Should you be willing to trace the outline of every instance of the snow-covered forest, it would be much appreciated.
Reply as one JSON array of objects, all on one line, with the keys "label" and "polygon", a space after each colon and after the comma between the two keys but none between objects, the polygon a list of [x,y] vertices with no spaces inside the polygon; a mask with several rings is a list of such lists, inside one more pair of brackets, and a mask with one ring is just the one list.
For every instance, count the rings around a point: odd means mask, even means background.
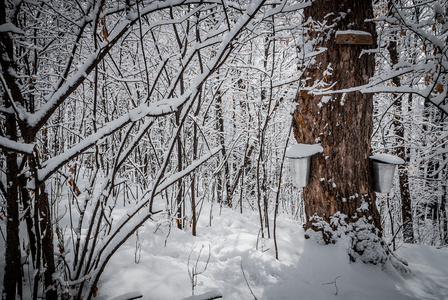
[{"label": "snow-covered forest", "polygon": [[[278,0],[237,1],[165,0],[0,0],[0,270],[2,299],[333,299],[448,299],[448,0]],[[290,166],[291,147],[298,144],[313,144],[308,187],[295,187]],[[386,154],[398,163],[390,192],[376,192],[372,173],[373,158]]]}]

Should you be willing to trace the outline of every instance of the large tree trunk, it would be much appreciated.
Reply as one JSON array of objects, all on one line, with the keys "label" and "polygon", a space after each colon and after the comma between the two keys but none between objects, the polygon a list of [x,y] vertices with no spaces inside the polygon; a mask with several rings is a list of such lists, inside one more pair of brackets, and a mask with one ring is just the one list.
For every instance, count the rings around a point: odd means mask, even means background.
[{"label": "large tree trunk", "polygon": [[[293,116],[293,125],[295,138],[300,143],[311,144],[320,143],[324,149],[323,153],[314,156],[311,163],[311,176],[309,185],[303,191],[307,221],[305,225],[307,236],[322,237],[325,243],[333,243],[336,239],[336,229],[342,229],[341,224],[347,230],[366,233],[352,236],[353,250],[350,256],[352,260],[369,250],[360,245],[367,239],[372,239],[372,248],[375,243],[381,243],[381,228],[380,217],[376,207],[369,162],[370,148],[373,125],[373,95],[356,92],[326,96],[318,96],[306,91],[322,79],[325,86],[329,87],[334,83],[333,90],[355,87],[365,84],[374,73],[375,63],[373,55],[361,54],[362,50],[373,48],[374,45],[335,44],[335,34],[337,30],[361,30],[370,33],[376,41],[375,23],[363,21],[374,17],[371,0],[315,0],[311,6],[305,9],[305,20],[311,19],[332,29],[322,31],[315,25],[310,27],[310,37],[317,47],[326,47],[326,51],[316,57],[316,63],[305,73],[305,78],[309,78],[306,88],[299,93],[298,104]],[[377,263],[379,256],[372,259],[365,255],[363,261]]]}]

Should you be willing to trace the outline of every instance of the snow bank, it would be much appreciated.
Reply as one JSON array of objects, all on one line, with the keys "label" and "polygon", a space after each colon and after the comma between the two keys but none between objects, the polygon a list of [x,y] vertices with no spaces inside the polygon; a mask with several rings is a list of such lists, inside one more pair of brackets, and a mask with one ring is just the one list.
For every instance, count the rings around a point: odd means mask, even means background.
[{"label": "snow bank", "polygon": [[[419,245],[405,245],[400,248],[399,255],[409,262],[409,268],[413,274],[404,278],[395,273],[382,270],[380,266],[367,265],[360,262],[351,263],[347,253],[348,242],[341,241],[334,245],[323,246],[305,238],[300,223],[281,213],[277,220],[277,234],[279,250],[279,260],[275,260],[275,250],[272,238],[264,239],[259,236],[258,212],[246,208],[242,215],[236,210],[223,207],[221,211],[219,205],[211,207],[209,203],[205,203],[199,220],[197,237],[193,237],[188,228],[183,231],[165,226],[157,226],[157,222],[148,222],[138,233],[139,240],[134,235],[117,253],[105,270],[104,277],[100,280],[97,299],[106,300],[133,291],[140,290],[145,300],[159,300],[200,299],[205,295],[222,295],[223,300],[253,299],[249,286],[258,300],[282,299],[287,300],[303,299],[324,300],[357,300],[392,299],[397,300],[448,299],[448,250]],[[197,284],[195,288],[195,297],[188,298],[191,294],[191,282],[187,271],[188,258],[191,252],[190,268],[198,260],[200,270],[208,258],[208,249],[199,253],[202,245],[207,249],[210,244],[211,254],[209,264],[205,272],[197,276]],[[211,210],[213,218],[211,227],[209,214]],[[243,271],[247,279],[247,284],[244,278]]]}]

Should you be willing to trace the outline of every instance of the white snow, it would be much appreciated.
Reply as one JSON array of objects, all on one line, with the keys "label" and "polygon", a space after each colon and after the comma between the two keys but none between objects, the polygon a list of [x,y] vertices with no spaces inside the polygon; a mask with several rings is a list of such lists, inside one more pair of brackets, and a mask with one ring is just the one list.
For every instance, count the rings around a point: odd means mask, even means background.
[{"label": "white snow", "polygon": [[[240,215],[238,209],[222,208],[221,215],[219,205],[213,207],[213,215],[212,226],[209,226],[211,205],[207,202],[203,207],[198,226],[198,237],[192,237],[189,227],[184,231],[164,226],[157,228],[157,222],[147,223],[139,232],[139,249],[135,236],[120,249],[107,267],[98,287],[98,295],[96,299],[103,300],[109,299],[128,293],[140,291],[145,299],[177,299],[202,299],[200,295],[222,294],[224,300],[253,299],[247,283],[259,300],[268,299],[306,299],[321,300],[334,299],[355,300],[364,299],[369,300],[382,299],[387,300],[448,299],[448,249],[417,245],[402,245],[396,254],[409,262],[409,268],[412,274],[404,277],[394,272],[382,270],[380,266],[367,265],[360,262],[350,263],[347,253],[348,242],[343,240],[335,245],[324,246],[304,238],[304,232],[300,223],[281,213],[278,218],[277,229],[279,252],[279,260],[275,259],[273,239],[262,239],[259,235],[258,212],[247,209]],[[199,258],[199,265],[203,266],[208,256],[208,245],[210,245],[211,253],[209,264],[205,272],[197,276],[196,297],[191,297],[191,286],[187,268],[189,254],[194,260],[190,265],[195,263],[202,245],[205,249]],[[335,280],[339,295],[335,295],[336,287]],[[243,271],[247,279],[248,283],[244,280]],[[134,262],[137,255],[138,263]]]},{"label": "white snow", "polygon": [[7,138],[3,137],[0,136],[0,148],[4,148],[5,149],[10,150],[21,153],[32,154],[35,144],[29,144],[13,141]]},{"label": "white snow", "polygon": [[10,23],[5,23],[0,25],[0,32],[9,32],[17,34],[21,34],[24,35],[25,33],[24,31],[16,27],[14,24]]},{"label": "white snow", "polygon": [[[403,276],[389,269],[383,270],[381,266],[367,265],[360,262],[351,263],[347,253],[348,241],[342,239],[337,244],[324,246],[305,238],[301,223],[281,211],[277,219],[277,235],[280,259],[276,261],[273,239],[263,238],[259,235],[259,213],[245,206],[243,215],[239,213],[239,209],[221,208],[215,203],[212,208],[209,202],[204,202],[198,225],[198,237],[193,237],[189,227],[182,231],[173,225],[170,229],[162,216],[160,220],[149,221],[119,249],[107,266],[98,286],[97,300],[122,300],[140,296],[147,300],[201,300],[207,297],[222,295],[224,300],[254,299],[247,285],[259,300],[292,300],[301,299],[324,300],[330,299],[359,300],[434,300],[448,299],[448,247],[439,247],[420,245],[398,244],[397,255],[409,263],[410,274]],[[187,267],[198,263],[199,269],[207,262],[209,244],[211,251],[210,259],[207,269],[197,277],[194,298],[191,291],[191,283]],[[127,208],[117,207],[113,218],[125,215]],[[0,255],[0,277],[4,269],[4,256]],[[0,254],[5,250],[4,241],[0,238]],[[272,231],[273,226],[271,214],[270,223]],[[203,245],[205,249],[198,255]]]},{"label": "white snow", "polygon": [[286,157],[291,158],[301,158],[310,156],[323,152],[323,147],[319,144],[296,144],[289,147],[288,148],[286,152]]},{"label": "white snow", "polygon": [[371,36],[372,35],[368,32],[357,30],[340,30],[336,31],[336,38],[339,35],[344,35],[348,34],[355,35],[367,35]]},{"label": "white snow", "polygon": [[302,3],[297,3],[290,5],[286,5],[286,1],[281,5],[279,5],[271,9],[266,12],[264,17],[267,18],[273,15],[277,14],[281,12],[285,13],[286,12],[290,12],[299,10],[307,7],[311,5],[312,1],[306,1]]},{"label": "white snow", "polygon": [[398,165],[404,164],[404,160],[397,156],[388,154],[376,154],[369,157],[370,159],[385,163],[393,164]]},{"label": "white snow", "polygon": [[142,298],[142,295],[143,296],[141,292],[130,292],[132,293],[127,293],[114,298],[109,300],[126,300],[133,299]]},{"label": "white snow", "polygon": [[219,291],[218,290],[214,290],[200,295],[196,295],[185,298],[182,300],[206,300],[211,299],[222,298],[222,293]]}]

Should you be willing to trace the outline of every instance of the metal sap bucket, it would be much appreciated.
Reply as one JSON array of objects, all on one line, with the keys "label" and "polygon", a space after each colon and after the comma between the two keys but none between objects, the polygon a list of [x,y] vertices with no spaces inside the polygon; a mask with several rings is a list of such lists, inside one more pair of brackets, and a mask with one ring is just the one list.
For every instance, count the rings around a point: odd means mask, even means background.
[{"label": "metal sap bucket", "polygon": [[318,144],[313,145],[307,144],[297,144],[289,147],[286,152],[286,157],[288,157],[290,162],[290,168],[292,179],[293,185],[299,188],[306,187],[309,183],[310,167],[311,157],[316,154],[323,152],[323,148]]},{"label": "metal sap bucket", "polygon": [[289,158],[292,181],[294,185],[295,186],[299,188],[307,186],[309,184],[310,164],[311,160],[311,156],[307,156],[309,157],[297,158]]},{"label": "metal sap bucket", "polygon": [[393,185],[393,181],[395,170],[397,165],[405,163],[400,157],[384,154],[378,154],[370,157],[372,164],[373,187],[375,192],[382,193],[389,193]]}]

